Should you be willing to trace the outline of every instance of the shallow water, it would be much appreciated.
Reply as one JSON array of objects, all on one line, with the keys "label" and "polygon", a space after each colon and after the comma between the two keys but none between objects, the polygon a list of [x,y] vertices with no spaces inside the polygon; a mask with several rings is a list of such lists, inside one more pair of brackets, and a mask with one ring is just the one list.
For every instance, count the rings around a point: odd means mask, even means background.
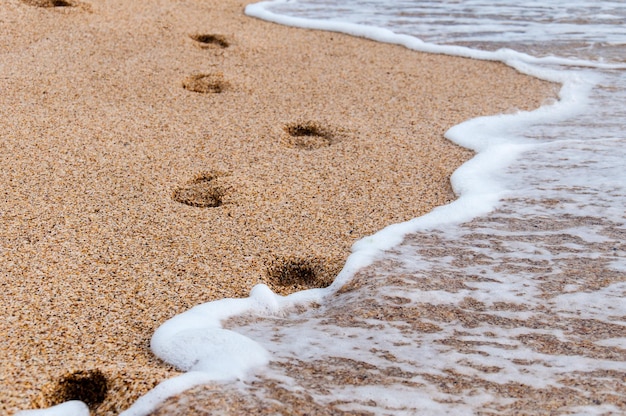
[{"label": "shallow water", "polygon": [[[333,287],[279,298],[261,288],[250,299],[201,305],[158,331],[153,342],[156,354],[176,362],[187,369],[205,371],[206,376],[192,375],[161,387],[171,393],[212,379],[229,378],[227,369],[194,368],[195,362],[207,360],[184,351],[195,331],[205,335],[215,329],[224,345],[209,348],[212,359],[228,363],[234,358],[226,350],[239,344],[240,333],[257,343],[248,350],[263,365],[267,350],[271,364],[255,373],[262,386],[251,380],[227,387],[272,402],[274,393],[262,385],[278,385],[295,398],[307,394],[314,403],[338,411],[366,411],[378,414],[471,414],[478,410],[498,412],[545,411],[548,404],[560,413],[601,414],[626,411],[626,302],[626,216],[626,134],[626,10],[621,2],[587,1],[497,2],[463,0],[452,2],[410,1],[314,1],[270,2],[248,8],[248,13],[287,24],[336,30],[402,44],[420,50],[504,61],[528,73],[564,83],[560,102],[531,113],[475,119],[449,130],[448,138],[477,151],[479,155],[458,170],[452,180],[460,199],[423,217],[388,228],[355,244],[354,252]],[[221,319],[247,311],[269,316],[232,320],[227,324],[237,335],[219,329]],[[318,308],[293,307],[314,300]],[[243,369],[234,363],[232,375],[238,376]],[[139,405],[127,414],[141,414]],[[176,332],[185,327],[182,339]]]}]

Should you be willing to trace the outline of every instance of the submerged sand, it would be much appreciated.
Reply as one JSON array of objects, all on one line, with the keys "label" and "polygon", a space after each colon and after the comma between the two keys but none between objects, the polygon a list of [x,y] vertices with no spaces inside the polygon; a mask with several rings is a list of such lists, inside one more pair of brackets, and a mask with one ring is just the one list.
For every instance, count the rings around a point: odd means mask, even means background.
[{"label": "submerged sand", "polygon": [[244,3],[233,1],[124,1],[44,2],[9,0],[0,5],[0,190],[0,297],[4,317],[0,322],[0,413],[53,404],[60,394],[56,384],[67,372],[98,370],[108,379],[108,395],[94,414],[117,414],[161,380],[179,373],[150,354],[149,341],[154,330],[167,319],[197,304],[221,298],[246,296],[255,284],[264,282],[280,293],[327,284],[342,267],[353,242],[389,224],[414,218],[454,198],[448,176],[473,153],[448,142],[442,135],[448,128],[474,116],[536,108],[556,90],[553,85],[523,76],[501,64],[424,54],[343,35],[283,27],[243,16]]}]

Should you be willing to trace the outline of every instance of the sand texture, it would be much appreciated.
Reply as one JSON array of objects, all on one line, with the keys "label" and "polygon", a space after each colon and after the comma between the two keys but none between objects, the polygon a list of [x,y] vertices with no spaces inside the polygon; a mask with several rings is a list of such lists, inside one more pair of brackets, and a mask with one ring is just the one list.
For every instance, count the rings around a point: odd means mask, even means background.
[{"label": "sand texture", "polygon": [[[263,281],[280,293],[327,284],[342,266],[354,241],[393,223],[416,217],[453,198],[448,176],[472,154],[446,141],[442,135],[449,127],[473,116],[535,108],[556,91],[552,85],[520,75],[501,64],[430,55],[337,34],[288,28],[245,17],[241,1],[158,0],[61,2],[6,0],[0,4],[0,271],[2,318],[0,322],[0,414],[54,403],[66,373],[103,374],[108,386],[105,402],[93,405],[96,415],[117,414],[154,385],[178,372],[151,355],[148,344],[153,331],[165,320],[197,304],[219,298],[245,296],[254,285]],[[290,268],[300,269],[300,279],[284,278]]]}]

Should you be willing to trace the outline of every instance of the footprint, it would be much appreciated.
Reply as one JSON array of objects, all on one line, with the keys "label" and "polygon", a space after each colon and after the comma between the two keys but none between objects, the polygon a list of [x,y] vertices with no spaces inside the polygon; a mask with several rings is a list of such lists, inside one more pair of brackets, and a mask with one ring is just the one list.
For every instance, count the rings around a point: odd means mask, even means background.
[{"label": "footprint", "polygon": [[291,256],[287,257],[273,259],[267,266],[266,271],[266,277],[271,286],[277,288],[302,289],[328,287],[331,283],[341,267],[327,267],[326,262],[320,258],[314,257],[298,257]]},{"label": "footprint", "polygon": [[51,407],[72,400],[79,400],[85,403],[92,410],[105,400],[107,394],[108,386],[107,377],[98,369],[93,370],[82,370],[66,373],[58,379],[47,384],[42,388],[38,405],[41,407]]},{"label": "footprint", "polygon": [[75,5],[71,2],[66,0],[20,0],[24,3],[31,6],[40,7],[72,7]]},{"label": "footprint", "polygon": [[184,88],[190,91],[201,93],[221,93],[229,86],[224,79],[223,73],[217,73],[197,74],[190,76],[183,81],[182,84]]},{"label": "footprint", "polygon": [[172,199],[177,202],[190,206],[203,208],[212,207],[218,207],[222,205],[224,197],[226,193],[226,188],[219,184],[219,178],[226,175],[219,172],[210,171],[201,173],[197,175],[185,184],[174,190],[172,194]]},{"label": "footprint", "polygon": [[332,145],[334,142],[334,133],[328,128],[323,127],[320,123],[313,121],[305,121],[303,122],[297,122],[286,124],[283,129],[286,134],[284,141],[289,146],[307,150],[311,150],[326,147]]},{"label": "footprint", "polygon": [[190,38],[197,42],[197,45],[202,48],[220,48],[224,49],[230,46],[230,44],[227,39],[227,38],[221,35],[213,34],[195,34],[190,36]]}]

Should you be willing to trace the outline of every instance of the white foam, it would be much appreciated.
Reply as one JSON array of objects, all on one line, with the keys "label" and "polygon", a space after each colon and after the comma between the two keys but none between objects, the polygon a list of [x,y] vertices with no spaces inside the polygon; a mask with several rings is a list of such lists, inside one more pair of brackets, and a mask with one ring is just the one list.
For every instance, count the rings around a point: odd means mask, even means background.
[{"label": "white foam", "polygon": [[81,401],[69,401],[64,403],[44,409],[26,410],[15,413],[15,416],[85,416],[89,416],[90,412],[88,406]]}]

